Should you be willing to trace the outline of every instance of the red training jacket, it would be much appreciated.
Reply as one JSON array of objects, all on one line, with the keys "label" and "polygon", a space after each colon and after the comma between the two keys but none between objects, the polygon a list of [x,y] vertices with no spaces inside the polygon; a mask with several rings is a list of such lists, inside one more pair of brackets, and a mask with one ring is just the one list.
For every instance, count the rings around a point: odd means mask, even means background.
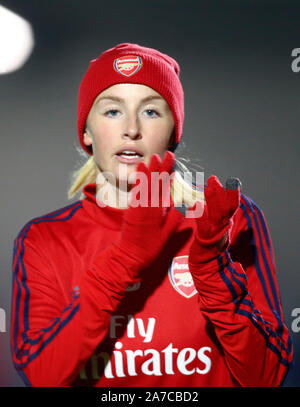
[{"label": "red training jacket", "polygon": [[235,214],[230,247],[192,278],[188,268],[188,255],[193,236],[195,221],[184,216],[157,259],[142,272],[140,279],[134,281],[124,274],[123,266],[119,265],[120,273],[111,273],[110,264],[116,260],[108,256],[106,250],[119,236],[124,210],[109,207],[101,208],[96,203],[94,183],[84,187],[85,198],[56,211],[32,220],[23,227],[14,243],[11,343],[14,365],[26,385],[35,386],[279,386],[287,372],[293,353],[291,338],[283,320],[282,308],[275,273],[275,261],[270,237],[263,213],[250,198],[242,193],[240,206]]}]

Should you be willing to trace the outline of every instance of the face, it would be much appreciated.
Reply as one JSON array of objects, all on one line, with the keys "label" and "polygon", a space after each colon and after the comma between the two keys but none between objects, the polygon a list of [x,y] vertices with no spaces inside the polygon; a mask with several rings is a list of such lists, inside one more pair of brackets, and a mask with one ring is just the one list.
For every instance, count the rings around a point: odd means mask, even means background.
[{"label": "face", "polygon": [[173,138],[174,122],[171,110],[163,97],[148,86],[136,84],[117,84],[101,92],[96,99],[88,115],[84,137],[84,144],[92,147],[95,160],[99,171],[112,173],[117,182],[122,178],[127,179],[136,169],[138,162],[143,161],[148,165],[153,154],[158,154],[162,157],[167,149],[173,144]]}]

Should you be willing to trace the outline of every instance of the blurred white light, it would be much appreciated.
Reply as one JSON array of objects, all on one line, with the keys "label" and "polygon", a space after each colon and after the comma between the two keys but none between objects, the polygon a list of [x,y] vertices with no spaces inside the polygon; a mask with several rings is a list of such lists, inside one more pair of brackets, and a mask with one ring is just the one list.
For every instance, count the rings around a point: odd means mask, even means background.
[{"label": "blurred white light", "polygon": [[0,74],[5,74],[16,70],[22,67],[29,57],[33,49],[34,43],[33,32],[30,24],[23,18],[0,5]]}]

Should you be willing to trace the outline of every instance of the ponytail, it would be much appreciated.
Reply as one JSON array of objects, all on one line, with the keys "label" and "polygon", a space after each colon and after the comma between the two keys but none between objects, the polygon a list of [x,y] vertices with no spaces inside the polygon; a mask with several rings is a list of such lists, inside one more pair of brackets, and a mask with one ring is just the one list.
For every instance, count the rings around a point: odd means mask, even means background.
[{"label": "ponytail", "polygon": [[[71,185],[68,191],[68,199],[72,199],[78,192],[82,190],[85,185],[96,182],[97,172],[97,168],[96,164],[94,160],[94,156],[91,156],[86,162],[85,164],[81,166],[78,170],[75,170],[71,176]],[[84,198],[84,194],[81,192],[80,199]]]}]

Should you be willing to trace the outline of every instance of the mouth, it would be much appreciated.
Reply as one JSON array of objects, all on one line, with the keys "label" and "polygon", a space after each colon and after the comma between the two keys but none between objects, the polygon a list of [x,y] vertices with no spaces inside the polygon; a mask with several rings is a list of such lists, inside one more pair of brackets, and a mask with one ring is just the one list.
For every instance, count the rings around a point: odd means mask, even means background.
[{"label": "mouth", "polygon": [[123,149],[116,153],[116,156],[119,161],[126,164],[135,164],[142,160],[144,156],[143,155],[142,153],[135,148],[133,149]]}]

